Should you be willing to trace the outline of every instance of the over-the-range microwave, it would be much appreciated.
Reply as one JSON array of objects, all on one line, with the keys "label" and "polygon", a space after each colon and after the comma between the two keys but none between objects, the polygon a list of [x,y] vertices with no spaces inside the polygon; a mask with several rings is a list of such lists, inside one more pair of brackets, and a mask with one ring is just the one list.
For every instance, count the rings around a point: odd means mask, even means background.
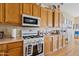
[{"label": "over-the-range microwave", "polygon": [[22,17],[22,26],[36,26],[36,27],[40,26],[40,18],[38,17],[36,17],[28,15],[23,14]]}]

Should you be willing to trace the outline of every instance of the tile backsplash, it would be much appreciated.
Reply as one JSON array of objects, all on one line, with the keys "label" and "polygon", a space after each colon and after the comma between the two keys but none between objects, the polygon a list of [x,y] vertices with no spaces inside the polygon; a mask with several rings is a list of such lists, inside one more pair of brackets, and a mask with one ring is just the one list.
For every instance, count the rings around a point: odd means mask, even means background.
[{"label": "tile backsplash", "polygon": [[4,25],[0,25],[0,31],[3,31],[4,33],[4,37],[7,38],[11,37],[12,29],[16,29],[17,30],[16,33],[17,37],[21,37],[21,27],[16,26]]}]

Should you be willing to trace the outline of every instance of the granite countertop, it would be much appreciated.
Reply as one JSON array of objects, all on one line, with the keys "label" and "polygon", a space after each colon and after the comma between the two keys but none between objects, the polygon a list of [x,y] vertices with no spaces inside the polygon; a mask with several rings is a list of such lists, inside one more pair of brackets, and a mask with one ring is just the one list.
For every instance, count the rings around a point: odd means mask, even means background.
[{"label": "granite countertop", "polygon": [[12,42],[23,41],[23,38],[3,38],[5,39],[0,39],[0,44],[11,43]]},{"label": "granite countertop", "polygon": [[45,35],[51,37],[58,36],[61,34],[53,34],[51,35]]}]

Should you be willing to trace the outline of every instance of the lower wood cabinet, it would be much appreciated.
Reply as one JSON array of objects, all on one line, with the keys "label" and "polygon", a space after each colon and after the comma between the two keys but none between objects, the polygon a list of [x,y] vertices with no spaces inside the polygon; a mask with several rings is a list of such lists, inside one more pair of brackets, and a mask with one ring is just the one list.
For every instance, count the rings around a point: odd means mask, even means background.
[{"label": "lower wood cabinet", "polygon": [[4,44],[0,44],[0,56],[23,56],[23,41],[19,41],[17,42],[8,43]]},{"label": "lower wood cabinet", "polygon": [[58,40],[57,42],[58,39],[56,34],[55,36],[51,37],[49,36],[45,37],[44,44],[44,49],[45,55],[49,55],[47,54],[52,53],[56,51],[57,51],[58,45]]},{"label": "lower wood cabinet", "polygon": [[66,41],[64,37],[62,37],[63,42],[62,40],[63,43],[63,47],[67,46],[66,45]]},{"label": "lower wood cabinet", "polygon": [[51,52],[53,52],[53,39],[49,37],[45,37],[44,44],[44,54],[46,55]]},{"label": "lower wood cabinet", "polygon": [[58,39],[59,43],[58,42],[59,49],[62,48],[63,44],[63,42],[62,35],[59,35],[59,41]]},{"label": "lower wood cabinet", "polygon": [[51,36],[46,36],[44,40],[44,53],[45,55],[49,55],[49,53],[51,53],[55,52],[61,48],[64,48],[66,46],[66,42],[64,38],[63,39],[62,35],[55,35]]},{"label": "lower wood cabinet", "polygon": [[15,48],[8,50],[8,56],[22,56],[23,55],[22,52],[23,54],[22,49],[23,51],[22,47],[18,47],[16,48]]},{"label": "lower wood cabinet", "polygon": [[0,44],[0,56],[6,56],[7,54],[7,45],[5,44]]},{"label": "lower wood cabinet", "polygon": [[56,51],[57,51],[58,47],[58,37],[59,36],[55,35],[51,38],[53,38],[53,52]]},{"label": "lower wood cabinet", "polygon": [[21,42],[17,42],[9,43],[7,44],[8,50],[11,49],[16,48],[22,46],[22,42],[20,41]]}]

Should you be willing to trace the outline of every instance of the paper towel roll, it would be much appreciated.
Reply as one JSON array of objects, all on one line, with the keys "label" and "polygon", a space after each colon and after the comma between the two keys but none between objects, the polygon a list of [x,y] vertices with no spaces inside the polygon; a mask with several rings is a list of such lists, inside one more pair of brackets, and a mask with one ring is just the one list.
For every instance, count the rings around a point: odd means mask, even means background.
[{"label": "paper towel roll", "polygon": [[16,29],[12,29],[12,38],[16,38]]}]

